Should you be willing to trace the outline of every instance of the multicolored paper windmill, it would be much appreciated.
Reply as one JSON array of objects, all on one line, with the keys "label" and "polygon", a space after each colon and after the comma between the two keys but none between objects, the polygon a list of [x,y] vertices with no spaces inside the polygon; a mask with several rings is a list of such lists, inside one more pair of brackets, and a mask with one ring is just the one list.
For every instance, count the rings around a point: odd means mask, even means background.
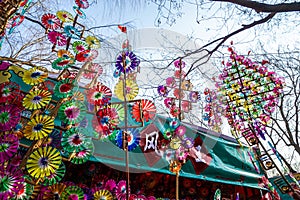
[{"label": "multicolored paper windmill", "polygon": [[52,97],[52,95],[49,91],[40,89],[41,90],[35,90],[31,91],[24,97],[23,102],[23,106],[27,109],[32,110],[41,109],[45,107],[50,101]]},{"label": "multicolored paper windmill", "polygon": [[39,148],[30,154],[30,155],[27,161],[26,168],[29,174],[33,177],[37,179],[42,178],[46,176],[49,176],[54,173],[59,167],[62,161],[62,158],[58,149],[49,146],[47,147],[43,147]]},{"label": "multicolored paper windmill", "polygon": [[[120,81],[116,84],[115,89],[114,91],[118,99],[122,100],[123,102],[124,98],[124,94],[125,92],[126,99],[128,100],[132,100],[137,96],[139,91],[139,87],[138,87],[137,83],[129,79],[127,79],[125,84],[126,86],[124,86],[124,84],[122,80],[118,80]],[[124,91],[124,87],[125,87],[125,91]]]},{"label": "multicolored paper windmill", "polygon": [[0,84],[0,103],[4,103],[8,102],[10,103],[14,101],[12,100],[19,96],[20,90],[20,86],[13,82],[5,82]]},{"label": "multicolored paper windmill", "polygon": [[24,180],[22,171],[18,169],[18,168],[11,165],[3,166],[5,165],[0,165],[0,199],[10,199],[16,196],[21,189],[22,191]]},{"label": "multicolored paper windmill", "polygon": [[66,170],[66,168],[63,162],[62,161],[59,167],[55,172],[48,176],[45,176],[43,181],[42,184],[43,185],[48,186],[58,183],[60,181],[61,181],[65,174]]},{"label": "multicolored paper windmill", "polygon": [[87,130],[80,128],[71,128],[64,133],[61,140],[61,144],[64,150],[68,151],[70,153],[74,152],[78,152],[85,149],[91,145],[91,138],[87,136],[86,131],[87,133]]},{"label": "multicolored paper windmill", "polygon": [[80,187],[76,186],[68,186],[68,188],[67,186],[63,192],[62,191],[61,198],[63,200],[75,199],[78,200],[84,200],[84,193],[82,189]]},{"label": "multicolored paper windmill", "polygon": [[71,79],[67,78],[62,80],[58,82],[57,82],[54,88],[54,95],[60,98],[64,98],[73,96],[74,92],[75,92],[74,88],[76,84],[74,79]]},{"label": "multicolored paper windmill", "polygon": [[102,107],[107,105],[110,101],[112,96],[112,91],[107,86],[103,85],[100,83],[99,83],[94,87],[92,88],[87,91],[87,98],[88,102],[94,105]]},{"label": "multicolored paper windmill", "polygon": [[35,117],[28,122],[24,129],[24,135],[27,139],[34,140],[39,140],[48,136],[52,131],[54,127],[54,118],[51,117],[46,115],[36,115]]},{"label": "multicolored paper windmill", "polygon": [[16,135],[12,134],[6,134],[0,137],[0,162],[3,163],[12,158],[17,152],[19,144],[19,141]]},{"label": "multicolored paper windmill", "polygon": [[116,68],[119,72],[124,73],[126,69],[126,73],[129,73],[134,71],[135,70],[136,70],[140,63],[140,61],[134,53],[130,51],[126,51],[124,52],[123,52],[117,56],[116,65],[115,63]]},{"label": "multicolored paper windmill", "polygon": [[94,199],[97,200],[103,199],[106,200],[113,200],[113,196],[111,192],[107,190],[103,190],[99,189],[101,190],[96,191],[93,196],[94,196]]},{"label": "multicolored paper windmill", "polygon": [[41,19],[42,23],[47,29],[51,29],[55,30],[59,28],[61,23],[59,19],[53,14],[49,13],[45,14],[44,14]]},{"label": "multicolored paper windmill", "polygon": [[[131,128],[127,130],[127,134],[126,134],[128,145],[128,151],[133,151],[139,144],[140,139],[139,130],[137,129],[133,129]],[[118,130],[115,137],[115,141],[114,141],[119,148],[123,149],[123,142],[124,140],[123,135],[123,130]]]},{"label": "multicolored paper windmill", "polygon": [[8,131],[13,129],[19,123],[21,116],[21,110],[16,105],[12,104],[8,105],[0,105],[0,130],[3,131]]},{"label": "multicolored paper windmill", "polygon": [[67,41],[66,37],[61,33],[56,31],[52,31],[48,33],[48,38],[51,43],[55,45],[62,46],[66,45]]},{"label": "multicolored paper windmill", "polygon": [[58,116],[60,120],[67,124],[75,124],[80,122],[84,118],[84,114],[86,110],[86,107],[82,102],[78,101],[67,101],[61,105],[58,111]]},{"label": "multicolored paper windmill", "polygon": [[75,19],[74,18],[71,13],[67,12],[68,11],[60,10],[62,11],[57,11],[56,15],[58,19],[62,20],[60,21],[64,23],[65,22],[71,22]]},{"label": "multicolored paper windmill", "polygon": [[25,71],[23,76],[22,78],[25,83],[29,85],[36,85],[44,82],[48,76],[48,70],[46,68],[42,67],[34,67],[27,70]]}]

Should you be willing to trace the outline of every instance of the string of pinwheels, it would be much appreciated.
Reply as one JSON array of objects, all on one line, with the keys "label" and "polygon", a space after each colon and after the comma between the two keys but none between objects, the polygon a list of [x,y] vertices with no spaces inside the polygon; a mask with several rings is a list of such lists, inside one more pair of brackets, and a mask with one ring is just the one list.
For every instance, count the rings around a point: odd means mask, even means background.
[{"label": "string of pinwheels", "polygon": [[[227,118],[228,122],[231,127],[233,136],[236,138],[241,145],[240,138],[244,138],[250,146],[258,145],[262,149],[261,153],[257,155],[258,160],[261,164],[264,170],[276,169],[281,176],[284,187],[279,187],[281,192],[285,193],[293,189],[290,185],[290,181],[287,180],[275,162],[278,157],[272,157],[268,150],[260,140],[266,140],[266,125],[270,122],[272,113],[273,113],[278,102],[278,98],[281,94],[283,89],[284,83],[283,79],[274,72],[268,70],[267,66],[268,62],[264,61],[260,63],[255,62],[250,59],[243,56],[239,55],[234,51],[233,47],[229,47],[228,50],[230,53],[230,60],[225,64],[222,72],[219,76],[219,81],[215,84],[218,88],[217,94],[218,98],[214,98],[211,94],[212,91],[207,91],[207,97],[210,97],[209,113],[211,113],[212,109],[216,109],[213,112],[219,115],[223,114]],[[213,114],[208,114],[207,118],[214,124],[219,124],[219,117],[213,117]],[[221,104],[220,109],[214,104]],[[271,192],[276,193],[276,191],[271,190]],[[251,155],[249,159],[253,159]],[[273,150],[272,145],[270,150]],[[258,167],[254,166],[256,170]]]}]

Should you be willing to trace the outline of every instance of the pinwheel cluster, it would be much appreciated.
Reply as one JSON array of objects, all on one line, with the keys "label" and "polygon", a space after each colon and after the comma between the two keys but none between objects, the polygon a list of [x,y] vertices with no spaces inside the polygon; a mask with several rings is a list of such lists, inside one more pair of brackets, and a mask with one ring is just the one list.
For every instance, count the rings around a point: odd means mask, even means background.
[{"label": "pinwheel cluster", "polygon": [[158,86],[157,91],[158,89],[158,94],[163,97],[164,97],[164,104],[167,109],[169,109],[170,115],[177,118],[181,117],[183,117],[183,113],[188,113],[192,108],[192,104],[198,102],[199,98],[200,100],[200,95],[197,91],[193,91],[193,84],[189,81],[191,80],[186,79],[186,74],[184,70],[182,69],[186,66],[185,62],[180,59],[180,60],[175,60],[174,65],[176,69],[173,76],[166,79],[165,83],[167,84]]},{"label": "pinwheel cluster", "polygon": [[[66,69],[74,66],[78,62],[85,62],[92,61],[98,56],[98,52],[96,49],[100,47],[100,43],[99,39],[94,36],[90,35],[84,38],[83,36],[85,28],[82,24],[78,23],[78,18],[84,19],[85,15],[83,10],[89,7],[88,1],[74,1],[78,5],[72,7],[75,13],[75,17],[70,13],[64,10],[58,11],[55,15],[51,13],[44,14],[41,19],[42,24],[45,26],[47,35],[49,40],[53,45],[52,50],[57,52],[58,58],[52,62],[52,68],[58,70]],[[102,68],[99,65],[95,64],[90,67],[84,71],[84,77],[89,78],[95,77],[96,74],[94,71]],[[55,50],[57,46],[62,47],[66,47],[63,49]],[[71,45],[73,53],[68,49]],[[100,69],[97,73],[102,73]]]},{"label": "pinwheel cluster", "polygon": [[225,106],[226,116],[230,125],[235,128],[235,130],[243,135],[252,146],[255,142],[251,136],[251,134],[255,134],[263,137],[264,126],[270,122],[270,117],[278,102],[278,98],[282,92],[284,83],[283,79],[277,76],[275,72],[269,71],[265,65],[268,62],[262,62],[262,64],[254,62],[250,59],[243,56],[239,55],[231,47],[228,49],[230,53],[230,60],[226,63],[222,72],[219,76],[220,81],[216,85],[220,93],[224,97],[220,100]]},{"label": "pinwheel cluster", "polygon": [[206,105],[204,107],[203,121],[207,121],[208,126],[212,128],[212,130],[216,131],[217,132],[221,132],[221,130],[220,126],[222,125],[222,116],[226,115],[225,114],[225,106],[219,100],[218,94],[216,91],[206,88],[204,91]]}]

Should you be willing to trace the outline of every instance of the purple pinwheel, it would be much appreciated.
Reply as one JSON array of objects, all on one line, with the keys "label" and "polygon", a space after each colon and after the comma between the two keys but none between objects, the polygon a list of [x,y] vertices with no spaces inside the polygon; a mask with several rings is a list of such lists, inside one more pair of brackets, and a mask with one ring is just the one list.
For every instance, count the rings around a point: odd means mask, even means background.
[{"label": "purple pinwheel", "polygon": [[7,134],[0,137],[0,162],[3,163],[13,157],[14,154],[16,153],[18,149],[19,141],[16,135],[12,134]]},{"label": "purple pinwheel", "polygon": [[139,66],[140,62],[140,61],[137,57],[133,52],[128,51],[126,52],[122,52],[122,53],[118,55],[115,66],[116,66],[117,70],[124,73],[125,72],[124,68],[126,68],[126,73],[132,72],[134,70]]},{"label": "purple pinwheel", "polygon": [[12,104],[10,105],[4,105],[0,106],[0,130],[3,131],[7,131],[13,129],[18,123],[20,119],[21,115],[21,110],[16,106]]}]

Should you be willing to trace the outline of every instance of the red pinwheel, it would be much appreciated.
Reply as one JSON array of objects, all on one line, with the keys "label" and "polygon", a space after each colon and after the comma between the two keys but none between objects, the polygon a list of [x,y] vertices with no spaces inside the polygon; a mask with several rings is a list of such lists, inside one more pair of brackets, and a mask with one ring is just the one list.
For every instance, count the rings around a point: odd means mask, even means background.
[{"label": "red pinwheel", "polygon": [[87,95],[87,99],[89,103],[94,104],[92,105],[102,106],[106,105],[110,100],[112,95],[112,91],[107,86],[100,84],[99,84],[95,87],[94,87],[88,91]]},{"label": "red pinwheel", "polygon": [[98,55],[98,51],[96,50],[84,50],[86,51],[79,52],[76,56],[76,60],[80,62],[85,62],[94,60]]},{"label": "red pinwheel", "polygon": [[60,27],[60,23],[61,23],[59,19],[53,14],[49,13],[45,14],[44,14],[41,19],[42,20],[42,24],[48,29],[52,29],[54,30],[59,28]]},{"label": "red pinwheel", "polygon": [[149,120],[154,118],[156,113],[156,108],[153,102],[147,99],[143,99],[140,101],[135,102],[132,108],[132,112],[131,113],[133,118],[138,122],[142,122],[142,120],[148,122]]},{"label": "red pinwheel", "polygon": [[49,41],[55,45],[62,46],[66,45],[67,41],[65,36],[63,34],[56,31],[52,31],[48,33],[48,37]]},{"label": "red pinwheel", "polygon": [[17,98],[16,97],[20,92],[20,90],[19,85],[13,82],[5,82],[1,84],[0,85],[0,103],[10,102],[11,103],[13,99]]},{"label": "red pinwheel", "polygon": [[89,4],[87,0],[75,0],[75,2],[79,8],[81,8],[85,9],[89,7]]},{"label": "red pinwheel", "polygon": [[92,64],[88,66],[88,70],[90,71],[84,71],[83,73],[83,77],[89,79],[93,79],[96,75],[97,74],[99,75],[103,73],[103,69],[102,66],[101,66],[97,63],[92,63]]}]

